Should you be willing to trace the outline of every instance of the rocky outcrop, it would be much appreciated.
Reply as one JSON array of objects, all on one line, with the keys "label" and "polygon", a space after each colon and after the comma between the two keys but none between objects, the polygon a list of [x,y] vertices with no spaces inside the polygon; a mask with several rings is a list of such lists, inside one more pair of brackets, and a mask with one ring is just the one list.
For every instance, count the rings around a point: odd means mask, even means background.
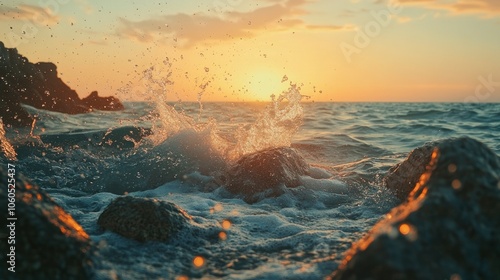
[{"label": "rocky outcrop", "polygon": [[103,110],[108,111],[116,111],[123,110],[124,108],[123,104],[116,98],[111,96],[112,97],[102,97],[98,96],[98,92],[97,91],[93,91],[90,95],[82,99],[82,103],[91,109]]},{"label": "rocky outcrop", "polygon": [[421,174],[425,173],[427,167],[431,159],[432,153],[437,143],[429,143],[421,147],[414,149],[408,156],[406,160],[392,167],[384,178],[382,183],[389,189],[402,201],[406,199],[415,186],[419,181]]},{"label": "rocky outcrop", "polygon": [[242,197],[248,203],[253,203],[265,197],[275,197],[283,194],[283,187],[294,188],[300,185],[300,176],[308,173],[309,166],[305,161],[294,149],[286,147],[280,147],[257,152],[243,156],[227,172],[225,177],[225,188],[231,193]]},{"label": "rocky outcrop", "polygon": [[119,110],[124,108],[118,99],[112,97],[102,98],[97,96],[97,93],[93,93],[84,101],[80,99],[77,93],[68,86],[58,77],[57,68],[55,64],[48,62],[41,62],[34,64],[28,61],[28,59],[19,54],[16,49],[5,48],[4,44],[0,41],[0,77],[2,77],[0,84],[0,98],[2,102],[0,116],[4,120],[4,124],[20,126],[32,124],[33,118],[19,104],[26,104],[41,109],[71,114],[75,114],[88,112],[93,108],[101,110]]},{"label": "rocky outcrop", "polygon": [[500,220],[497,215],[500,211],[500,161],[497,155],[483,144],[475,140],[466,138],[451,139],[436,143],[430,158],[426,163],[426,171],[419,173],[420,168],[409,178],[420,177],[419,181],[410,194],[406,202],[395,208],[362,239],[353,245],[338,269],[330,278],[335,280],[344,279],[500,279]]},{"label": "rocky outcrop", "polygon": [[129,196],[123,196],[117,198],[109,204],[100,216],[97,223],[103,228],[114,232],[128,238],[143,242],[148,241],[167,241],[184,227],[191,218],[185,211],[173,203],[161,201],[155,199],[137,198]]},{"label": "rocky outcrop", "polygon": [[[30,183],[22,175],[11,176],[0,166],[0,200],[5,207],[3,212],[3,220],[7,222],[7,227],[3,225],[0,229],[1,240],[0,245],[1,250],[0,261],[3,265],[0,279],[89,279],[92,275],[92,262],[90,258],[92,246],[88,235],[78,223],[43,191],[37,186]],[[15,179],[15,188],[7,185],[8,179]],[[12,200],[15,196],[15,207],[7,206]],[[7,270],[11,265],[15,265],[15,273]],[[7,207],[14,208],[11,213]],[[14,220],[6,220],[13,217],[18,219]]]}]

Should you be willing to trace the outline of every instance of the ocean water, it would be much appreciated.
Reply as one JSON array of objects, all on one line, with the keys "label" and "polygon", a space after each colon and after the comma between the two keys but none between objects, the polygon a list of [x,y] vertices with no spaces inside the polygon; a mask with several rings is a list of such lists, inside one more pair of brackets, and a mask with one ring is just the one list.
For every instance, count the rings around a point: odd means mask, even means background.
[{"label": "ocean water", "polygon": [[[9,142],[16,153],[17,169],[44,189],[83,226],[97,246],[97,279],[177,279],[216,278],[239,279],[322,279],[336,269],[345,251],[398,202],[381,184],[382,178],[391,166],[403,160],[411,150],[429,141],[465,135],[478,139],[500,154],[500,104],[426,103],[301,103],[297,90],[292,87],[283,101],[278,98],[275,103],[183,103],[167,104],[162,101],[125,103],[126,110],[119,112],[96,112],[80,115],[68,115],[29,108],[30,112],[38,115],[40,120],[32,128],[6,129],[4,145]],[[247,204],[241,199],[230,195],[216,184],[213,176],[245,154],[270,147],[288,145],[296,149],[315,169],[316,177],[302,176],[302,186],[275,198],[268,198],[253,204]],[[187,211],[194,219],[189,226],[169,242],[152,242],[140,243],[98,228],[97,219],[109,202],[124,192],[131,196],[155,198],[175,203]],[[203,265],[197,268],[192,261],[197,257],[203,258]],[[2,154],[2,162],[13,161]],[[214,153],[219,160],[214,162]]]}]

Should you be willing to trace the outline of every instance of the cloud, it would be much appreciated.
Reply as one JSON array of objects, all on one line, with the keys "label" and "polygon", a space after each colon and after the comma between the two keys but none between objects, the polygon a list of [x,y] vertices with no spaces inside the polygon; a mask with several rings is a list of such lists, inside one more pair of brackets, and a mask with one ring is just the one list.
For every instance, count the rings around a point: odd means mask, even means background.
[{"label": "cloud", "polygon": [[[453,14],[457,15],[466,14],[476,14],[480,15],[484,17],[493,17],[500,16],[500,1],[496,0],[428,0],[398,0],[399,3],[406,5],[413,5],[422,6],[429,9],[440,10],[445,10],[449,11]],[[379,0],[379,3],[384,2]]]},{"label": "cloud", "polygon": [[39,25],[43,25],[44,26],[49,25],[53,25],[58,23],[60,19],[48,8],[43,8],[38,6],[21,4],[17,7],[0,7],[0,20],[25,20],[30,21]]},{"label": "cloud", "polygon": [[119,18],[119,26],[116,31],[116,35],[120,37],[146,43],[156,41],[164,41],[168,39],[174,39],[182,46],[188,47],[200,42],[212,41],[213,42],[254,37],[262,32],[283,31],[293,29],[311,29],[334,30],[341,30],[343,27],[335,26],[309,26],[299,17],[308,13],[302,7],[311,1],[306,0],[289,0],[279,3],[275,1],[268,1],[271,5],[246,12],[229,11],[217,14],[187,14],[181,13],[172,15],[168,15],[140,21],[133,21],[123,18]]}]

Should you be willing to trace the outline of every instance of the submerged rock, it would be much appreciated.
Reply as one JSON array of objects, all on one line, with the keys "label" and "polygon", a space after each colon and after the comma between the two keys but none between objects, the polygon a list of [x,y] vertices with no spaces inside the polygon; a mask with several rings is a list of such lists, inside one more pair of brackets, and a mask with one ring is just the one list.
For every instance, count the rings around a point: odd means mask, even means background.
[{"label": "submerged rock", "polygon": [[[92,263],[90,257],[92,246],[88,235],[78,223],[43,191],[37,186],[32,184],[25,178],[17,173],[14,177],[9,176],[7,172],[0,167],[0,199],[5,207],[2,215],[8,226],[3,226],[0,230],[2,241],[0,245],[1,250],[0,261],[3,265],[1,279],[89,279],[92,275]],[[13,198],[11,189],[7,184],[7,180],[15,178],[15,205],[14,216],[10,216],[7,210],[8,198]],[[6,270],[11,264],[15,265],[15,273]],[[15,252],[15,256],[9,256],[13,251]],[[6,220],[13,217],[18,220]],[[12,259],[15,262],[9,263]]]},{"label": "submerged rock", "polygon": [[286,147],[280,147],[257,152],[243,156],[230,168],[226,174],[225,188],[230,192],[237,195],[242,196],[247,203],[253,203],[265,197],[275,197],[283,194],[283,187],[294,188],[300,185],[300,176],[308,173],[309,166],[305,161],[294,149]]},{"label": "submerged rock", "polygon": [[425,145],[417,148],[410,152],[406,160],[392,167],[384,178],[383,181],[384,185],[389,189],[401,200],[405,200],[418,182],[421,175],[425,172],[429,162],[430,162],[432,153],[437,143],[429,143]]},{"label": "submerged rock", "polygon": [[100,216],[97,223],[103,228],[114,232],[128,238],[143,242],[146,241],[167,241],[184,227],[191,218],[185,211],[173,203],[161,201],[154,199],[139,198],[128,196],[123,196],[117,198],[110,203]]},{"label": "submerged rock", "polygon": [[395,208],[363,238],[352,246],[338,269],[331,278],[336,280],[343,279],[500,279],[500,220],[497,215],[500,211],[500,158],[483,144],[475,140],[465,137],[438,142],[428,161],[426,171],[422,174],[410,174],[412,178],[416,176],[421,177],[405,203]]}]

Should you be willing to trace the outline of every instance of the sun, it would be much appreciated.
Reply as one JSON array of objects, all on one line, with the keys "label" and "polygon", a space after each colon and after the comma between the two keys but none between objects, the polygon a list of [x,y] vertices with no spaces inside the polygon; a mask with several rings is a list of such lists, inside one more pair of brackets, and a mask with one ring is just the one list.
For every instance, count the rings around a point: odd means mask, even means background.
[{"label": "sun", "polygon": [[261,70],[255,71],[249,74],[246,84],[248,97],[257,101],[270,101],[273,94],[277,96],[285,90],[288,83],[286,82],[282,82],[283,76],[272,70],[265,70]]}]

